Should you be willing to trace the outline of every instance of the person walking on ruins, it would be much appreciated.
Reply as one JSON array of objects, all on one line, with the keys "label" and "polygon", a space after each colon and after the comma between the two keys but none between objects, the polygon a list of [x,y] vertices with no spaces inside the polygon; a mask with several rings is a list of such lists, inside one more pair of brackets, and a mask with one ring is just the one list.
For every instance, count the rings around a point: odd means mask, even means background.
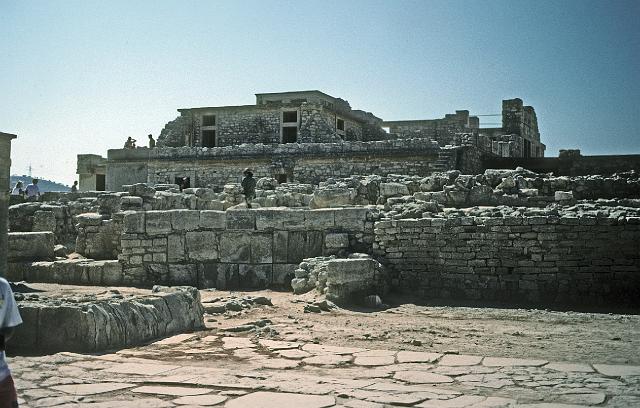
[{"label": "person walking on ruins", "polygon": [[156,147],[156,142],[151,133],[150,135],[149,133],[148,137],[149,139],[148,146],[151,150],[152,149]]},{"label": "person walking on ruins", "polygon": [[38,185],[38,179],[32,179],[32,183],[27,186],[25,191],[26,193],[27,200],[32,201],[37,201],[40,195],[40,193]]},{"label": "person walking on ruins", "polygon": [[18,407],[17,393],[15,387],[8,365],[6,361],[5,350],[6,341],[10,339],[13,333],[15,327],[21,324],[22,320],[17,307],[12,290],[7,280],[0,278],[0,408],[13,408]]},{"label": "person walking on ruins", "polygon": [[16,185],[14,187],[11,192],[11,195],[24,197],[25,192],[23,188],[23,182],[21,181],[17,181]]},{"label": "person walking on ruins", "polygon": [[251,204],[251,200],[255,198],[256,181],[253,177],[253,173],[250,168],[246,168],[243,173],[244,177],[241,183],[243,189],[243,193],[245,197],[245,201],[248,208],[252,208]]},{"label": "person walking on ruins", "polygon": [[134,144],[138,141],[137,140],[132,138],[133,137],[128,137],[128,138],[124,145],[124,148],[129,149],[133,149],[137,146]]},{"label": "person walking on ruins", "polygon": [[73,185],[71,187],[70,192],[75,193],[78,191],[78,181],[74,181]]}]

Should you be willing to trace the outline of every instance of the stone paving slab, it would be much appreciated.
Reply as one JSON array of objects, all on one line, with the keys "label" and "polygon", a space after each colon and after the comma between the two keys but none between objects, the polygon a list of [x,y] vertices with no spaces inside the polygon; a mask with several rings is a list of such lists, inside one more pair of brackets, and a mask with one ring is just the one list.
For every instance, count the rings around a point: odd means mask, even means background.
[{"label": "stone paving slab", "polygon": [[618,408],[640,406],[640,366],[559,362],[548,363],[542,359],[504,358],[394,350],[376,350],[234,336],[189,335],[166,342],[99,356],[68,353],[39,357],[22,357],[9,360],[24,407],[94,407],[98,408],[215,406],[220,407],[312,407],[385,408],[398,406],[421,407],[552,408],[599,407]]}]

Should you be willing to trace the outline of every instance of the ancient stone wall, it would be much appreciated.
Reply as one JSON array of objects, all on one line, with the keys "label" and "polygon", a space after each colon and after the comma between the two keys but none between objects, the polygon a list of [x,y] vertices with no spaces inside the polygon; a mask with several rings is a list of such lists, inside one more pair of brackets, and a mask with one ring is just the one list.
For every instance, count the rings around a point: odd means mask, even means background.
[{"label": "ancient stone wall", "polygon": [[11,141],[16,135],[0,132],[0,277],[6,276],[7,268],[7,235],[9,195],[10,183],[10,171],[11,161],[10,157],[11,147]]},{"label": "ancient stone wall", "polygon": [[179,210],[165,211],[131,212],[124,216],[120,260],[124,269],[124,284],[143,286],[157,283],[221,288],[257,288],[287,286],[298,264],[305,258],[348,251],[353,252],[369,252],[373,238],[373,225],[375,212],[367,207],[320,210],[264,209],[250,210],[204,211]]},{"label": "ancient stone wall", "polygon": [[483,164],[485,168],[494,168],[498,169],[511,168],[519,166],[541,173],[552,173],[557,176],[587,176],[598,175],[609,176],[615,173],[630,171],[635,171],[640,173],[640,155],[613,155],[591,156],[581,156],[578,151],[578,155],[548,158],[499,158],[487,156],[483,158]]},{"label": "ancient stone wall", "polygon": [[107,188],[112,191],[122,191],[122,185],[148,182],[154,184],[176,183],[176,178],[190,177],[192,187],[220,187],[229,182],[239,182],[243,168],[251,167],[256,177],[271,177],[286,176],[288,182],[316,183],[329,177],[340,176],[346,177],[355,174],[371,174],[408,173],[420,175],[427,175],[433,172],[439,149],[432,141],[424,139],[394,140],[365,142],[282,144],[262,144],[213,148],[124,149],[110,150],[107,172]]},{"label": "ancient stone wall", "polygon": [[397,285],[406,291],[417,292],[426,300],[437,298],[453,298],[483,300],[528,301],[542,304],[565,303],[622,305],[632,304],[637,306],[640,293],[640,217],[616,218],[531,216],[492,218],[469,217],[412,219],[376,222],[374,252],[381,261],[393,269]]}]

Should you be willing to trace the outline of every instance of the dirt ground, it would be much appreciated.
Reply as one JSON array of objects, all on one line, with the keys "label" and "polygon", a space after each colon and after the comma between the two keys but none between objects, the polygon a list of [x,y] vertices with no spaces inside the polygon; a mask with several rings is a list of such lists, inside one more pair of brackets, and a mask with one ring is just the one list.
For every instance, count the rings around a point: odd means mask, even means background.
[{"label": "dirt ground", "polygon": [[289,341],[302,340],[334,345],[361,347],[372,349],[395,349],[442,352],[503,357],[540,358],[551,361],[566,361],[621,364],[640,364],[640,314],[592,313],[527,309],[512,309],[489,307],[421,306],[410,303],[403,303],[401,299],[391,299],[395,304],[384,310],[347,309],[341,308],[319,313],[303,313],[304,305],[315,298],[311,295],[295,296],[290,293],[265,290],[252,292],[201,291],[203,302],[232,297],[253,296],[271,297],[274,307],[260,306],[237,312],[205,316],[207,327],[219,330],[262,319],[271,319],[272,335]]}]

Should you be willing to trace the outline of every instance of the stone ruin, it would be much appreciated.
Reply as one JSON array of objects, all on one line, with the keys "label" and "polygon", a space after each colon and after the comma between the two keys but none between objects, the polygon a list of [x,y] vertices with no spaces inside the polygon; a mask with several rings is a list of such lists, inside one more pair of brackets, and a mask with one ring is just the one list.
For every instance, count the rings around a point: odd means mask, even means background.
[{"label": "stone ruin", "polygon": [[[44,347],[37,333],[60,330],[71,340],[50,346],[51,351],[68,349],[90,351],[127,346],[202,326],[203,310],[197,289],[274,289],[322,295],[329,301],[309,308],[329,308],[329,303],[379,305],[389,292],[409,294],[423,300],[454,299],[536,304],[637,305],[640,293],[640,158],[625,157],[617,172],[561,175],[514,166],[510,169],[486,168],[486,164],[504,155],[513,164],[539,164],[544,154],[533,108],[523,106],[520,99],[503,102],[503,130],[483,130],[466,110],[441,120],[384,122],[369,113],[351,110],[346,102],[315,92],[303,95],[259,94],[257,106],[187,109],[163,130],[157,149],[113,149],[105,161],[94,155],[79,155],[80,193],[45,193],[39,202],[12,201],[8,211],[7,279],[17,282],[154,289],[152,293],[116,290],[54,299],[35,293],[19,293],[21,308],[28,316],[23,334],[25,353]],[[247,209],[237,177],[244,167],[254,167],[258,182],[251,209]],[[565,154],[542,165],[577,169],[582,156]],[[52,325],[51,321],[81,321],[76,329]],[[169,325],[162,318],[165,313],[185,316]],[[187,176],[192,186],[181,189],[175,182]],[[106,177],[106,191],[97,191],[95,183]],[[217,310],[228,306],[208,305]],[[379,131],[385,125],[391,133]]]}]

